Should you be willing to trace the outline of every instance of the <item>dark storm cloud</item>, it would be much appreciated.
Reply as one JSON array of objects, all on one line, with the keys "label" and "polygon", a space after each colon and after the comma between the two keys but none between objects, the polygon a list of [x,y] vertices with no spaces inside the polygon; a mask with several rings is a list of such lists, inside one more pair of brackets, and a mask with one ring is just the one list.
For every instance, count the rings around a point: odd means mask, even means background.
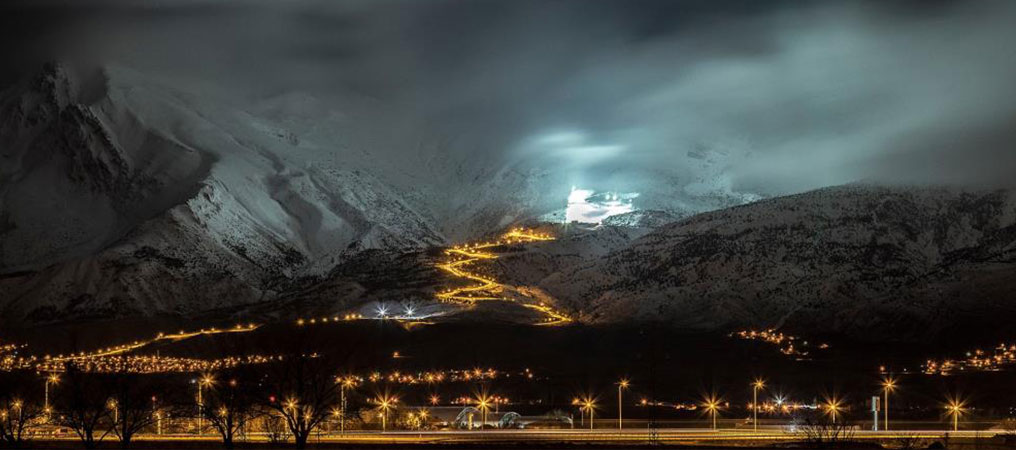
[{"label": "dark storm cloud", "polygon": [[446,136],[460,152],[507,160],[555,165],[570,179],[612,179],[617,185],[665,170],[691,182],[704,176],[729,189],[770,193],[787,192],[862,179],[904,182],[1007,184],[1016,172],[1016,53],[1016,4],[1006,1],[936,2],[574,1],[141,2],[31,2],[4,8],[5,73],[47,58],[123,64],[244,103],[292,91],[304,91],[344,108],[339,99],[350,91],[390,104],[388,119],[404,130]]}]

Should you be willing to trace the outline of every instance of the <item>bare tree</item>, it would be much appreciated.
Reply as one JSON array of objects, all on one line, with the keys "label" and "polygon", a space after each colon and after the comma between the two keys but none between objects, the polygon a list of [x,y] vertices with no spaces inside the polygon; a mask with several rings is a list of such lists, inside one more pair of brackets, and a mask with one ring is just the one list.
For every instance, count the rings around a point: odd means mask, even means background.
[{"label": "bare tree", "polygon": [[118,360],[116,371],[107,377],[112,388],[112,399],[117,408],[113,423],[112,432],[120,440],[122,448],[128,448],[134,436],[145,429],[153,425],[161,417],[166,417],[167,412],[173,409],[173,403],[168,399],[160,397],[169,390],[160,388],[165,386],[161,377],[154,375],[143,375],[130,372],[126,356]]},{"label": "bare tree", "polygon": [[923,439],[916,435],[911,434],[909,435],[904,435],[898,436],[892,439],[895,448],[902,450],[910,450],[928,447],[929,443],[927,439]]},{"label": "bare tree", "polygon": [[236,437],[243,434],[247,428],[260,414],[256,387],[257,379],[248,367],[238,367],[221,373],[219,379],[207,390],[200,409],[202,418],[206,419],[213,428],[220,434],[225,448],[232,448]]},{"label": "bare tree", "polygon": [[803,437],[809,448],[831,447],[840,445],[853,439],[857,427],[845,421],[838,421],[834,422],[824,415],[817,415],[819,416],[806,417],[798,423],[796,427],[799,435]]},{"label": "bare tree", "polygon": [[284,419],[294,439],[297,448],[304,448],[312,431],[322,423],[330,414],[330,410],[339,400],[339,386],[335,381],[335,368],[329,364],[326,359],[316,354],[289,356],[284,362],[271,365],[273,369],[266,380],[270,392],[264,404],[267,408],[274,411]]},{"label": "bare tree", "polygon": [[44,416],[43,407],[37,402],[30,401],[38,397],[32,388],[33,380],[31,374],[19,372],[0,374],[0,444],[16,448],[23,447],[27,431],[40,419]]},{"label": "bare tree", "polygon": [[66,367],[60,395],[56,397],[54,418],[57,423],[73,430],[78,436],[86,449],[94,449],[111,430],[112,422],[110,412],[116,406],[109,402],[108,392],[102,376],[82,371],[78,366],[70,362]]},{"label": "bare tree", "polygon": [[260,398],[266,408],[284,419],[293,437],[297,448],[305,448],[310,435],[329,415],[332,408],[339,403],[340,387],[336,380],[339,365],[334,355],[320,353],[315,349],[325,347],[317,338],[316,327],[304,327],[297,330],[281,341],[283,360],[266,366],[267,372],[263,380],[263,385],[266,391]]},{"label": "bare tree", "polygon": [[274,414],[268,414],[261,418],[262,429],[266,434],[269,443],[273,445],[285,443],[288,439],[288,428],[285,420],[281,417]]}]

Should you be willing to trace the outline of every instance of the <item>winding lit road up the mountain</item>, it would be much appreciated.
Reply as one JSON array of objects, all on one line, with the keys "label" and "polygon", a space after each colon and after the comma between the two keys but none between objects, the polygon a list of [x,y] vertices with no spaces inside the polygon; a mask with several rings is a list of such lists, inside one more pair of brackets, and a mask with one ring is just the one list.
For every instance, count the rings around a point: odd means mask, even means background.
[{"label": "winding lit road up the mountain", "polygon": [[524,229],[514,229],[504,234],[498,241],[468,244],[451,248],[444,252],[449,261],[437,264],[437,267],[456,277],[474,282],[470,285],[451,289],[436,293],[437,298],[442,301],[472,305],[479,301],[502,301],[513,302],[542,313],[547,319],[539,325],[558,325],[572,321],[569,316],[543,303],[523,303],[502,295],[507,287],[496,280],[469,270],[476,262],[497,259],[499,255],[488,249],[514,244],[553,240],[556,238],[548,234]]}]

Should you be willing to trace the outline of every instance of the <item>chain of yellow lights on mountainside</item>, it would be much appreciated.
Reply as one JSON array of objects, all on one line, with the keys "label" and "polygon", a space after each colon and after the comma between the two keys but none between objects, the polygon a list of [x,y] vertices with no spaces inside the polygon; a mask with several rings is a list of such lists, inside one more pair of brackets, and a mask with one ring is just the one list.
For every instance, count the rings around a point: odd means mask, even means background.
[{"label": "chain of yellow lights on mountainside", "polygon": [[[469,270],[476,262],[497,259],[498,255],[489,249],[507,245],[543,241],[550,241],[556,239],[551,235],[525,229],[513,229],[502,236],[499,240],[462,245],[447,249],[444,253],[448,261],[437,264],[438,268],[447,272],[456,277],[474,282],[474,284],[438,292],[435,296],[441,301],[472,305],[479,301],[505,301],[514,302],[515,300],[501,295],[507,286],[494,279]],[[538,311],[546,316],[546,320],[539,325],[558,325],[572,321],[569,316],[543,303],[536,304],[518,303],[524,307]]]},{"label": "chain of yellow lights on mountainside", "polygon": [[36,356],[17,356],[18,351],[26,346],[5,345],[0,347],[0,370],[32,369],[44,372],[54,372],[63,371],[65,363],[72,362],[82,367],[87,371],[108,372],[125,368],[128,372],[143,373],[168,372],[183,372],[218,369],[244,364],[257,364],[272,361],[276,357],[254,355],[242,357],[230,357],[208,360],[203,359],[133,355],[128,354],[153,344],[165,342],[177,342],[201,336],[252,332],[261,326],[253,324],[245,325],[238,325],[232,328],[213,328],[167,334],[161,332],[151,339],[99,349],[95,351],[53,356],[47,355],[41,358]]}]

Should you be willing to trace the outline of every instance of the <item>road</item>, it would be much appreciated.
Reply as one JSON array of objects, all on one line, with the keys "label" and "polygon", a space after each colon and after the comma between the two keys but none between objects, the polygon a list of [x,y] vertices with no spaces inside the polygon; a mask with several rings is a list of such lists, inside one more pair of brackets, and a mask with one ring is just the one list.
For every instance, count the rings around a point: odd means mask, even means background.
[{"label": "road", "polygon": [[[553,444],[558,443],[581,444],[633,444],[650,442],[650,435],[647,429],[602,429],[590,430],[567,429],[563,430],[411,431],[391,431],[384,433],[376,431],[351,431],[344,434],[313,434],[309,442],[316,443],[405,444],[474,444],[497,443]],[[754,443],[762,445],[783,441],[799,441],[807,439],[803,433],[776,429],[758,431],[731,429],[672,428],[656,430],[656,441],[662,443],[716,445],[749,445]],[[978,438],[988,438],[1003,432],[999,430],[904,430],[882,431],[856,430],[850,433],[848,440],[880,441],[889,442],[905,439],[940,440],[948,435],[949,439],[963,441]],[[134,439],[142,441],[181,441],[196,442],[207,441],[210,445],[219,441],[217,434],[197,436],[191,434],[167,435],[143,434]],[[246,442],[266,442],[267,436],[260,434],[247,435]],[[65,435],[55,440],[77,440],[73,435]]]}]

